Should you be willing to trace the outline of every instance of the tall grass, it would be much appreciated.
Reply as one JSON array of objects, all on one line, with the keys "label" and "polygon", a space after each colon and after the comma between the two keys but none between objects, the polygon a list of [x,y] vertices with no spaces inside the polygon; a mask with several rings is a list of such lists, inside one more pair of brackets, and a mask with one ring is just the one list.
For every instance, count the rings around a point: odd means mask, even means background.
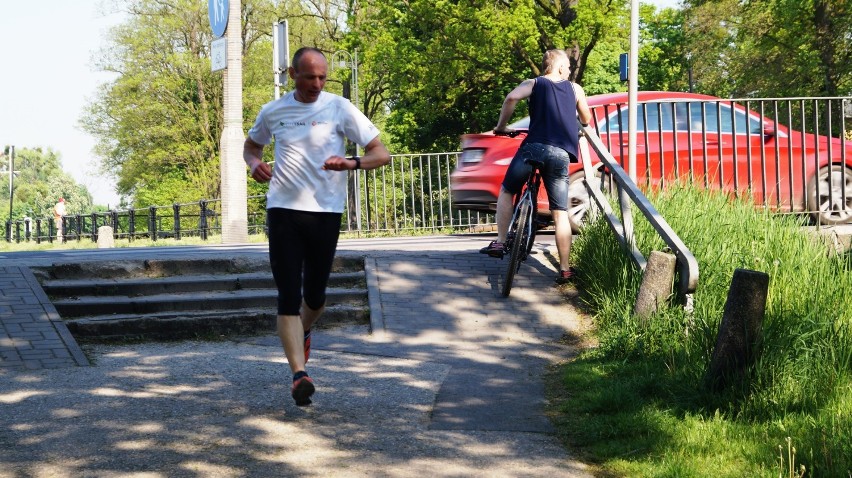
[{"label": "tall grass", "polygon": [[[649,321],[639,321],[631,312],[642,276],[623,254],[604,222],[592,224],[575,240],[574,258],[580,270],[584,298],[594,310],[598,347],[564,368],[565,387],[575,389],[579,380],[589,404],[566,403],[560,413],[565,424],[578,424],[576,411],[588,406],[586,421],[598,432],[566,431],[566,437],[612,470],[650,476],[771,476],[778,465],[778,447],[789,437],[798,451],[796,461],[805,466],[809,476],[847,476],[852,467],[852,276],[848,257],[831,256],[825,246],[806,231],[794,216],[769,215],[746,202],[685,187],[673,187],[650,197],[653,203],[694,254],[699,264],[699,280],[691,316],[677,306],[660,312]],[[717,394],[701,386],[715,342],[733,272],[738,268],[762,271],[770,276],[766,312],[756,360],[742,381]],[[645,254],[664,248],[650,225],[638,219],[636,226],[637,244]],[[623,457],[621,446],[610,452],[604,443],[615,437],[606,430],[622,429],[625,447],[637,450],[633,459]],[[614,415],[645,430],[639,435],[611,424]],[[726,457],[724,468],[709,469],[704,452]],[[693,448],[696,429],[709,434],[703,453]],[[597,386],[619,397],[615,401],[596,397]]]}]

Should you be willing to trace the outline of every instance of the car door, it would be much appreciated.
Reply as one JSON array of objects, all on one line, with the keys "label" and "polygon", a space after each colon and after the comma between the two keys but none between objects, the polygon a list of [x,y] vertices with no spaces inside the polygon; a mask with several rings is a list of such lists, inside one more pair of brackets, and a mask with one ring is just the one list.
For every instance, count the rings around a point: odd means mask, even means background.
[{"label": "car door", "polygon": [[786,132],[776,126],[774,122],[747,109],[748,103],[744,106],[737,103],[721,102],[717,105],[718,121],[721,127],[720,136],[722,163],[720,174],[720,182],[727,191],[735,192],[739,195],[750,194],[756,203],[776,206],[789,201],[789,187],[781,179],[789,175],[787,164],[783,159],[788,156],[789,150]]}]

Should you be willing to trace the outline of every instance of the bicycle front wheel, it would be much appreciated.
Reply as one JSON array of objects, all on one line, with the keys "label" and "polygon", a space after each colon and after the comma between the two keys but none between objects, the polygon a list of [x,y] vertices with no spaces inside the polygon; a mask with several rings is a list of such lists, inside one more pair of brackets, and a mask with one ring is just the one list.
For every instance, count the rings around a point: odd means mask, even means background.
[{"label": "bicycle front wheel", "polygon": [[510,227],[509,233],[513,238],[509,247],[509,256],[501,292],[504,297],[508,297],[510,293],[514,277],[526,253],[527,241],[529,237],[528,230],[532,220],[531,215],[532,211],[529,200],[528,193],[525,193],[520,202],[518,208],[518,213]]}]

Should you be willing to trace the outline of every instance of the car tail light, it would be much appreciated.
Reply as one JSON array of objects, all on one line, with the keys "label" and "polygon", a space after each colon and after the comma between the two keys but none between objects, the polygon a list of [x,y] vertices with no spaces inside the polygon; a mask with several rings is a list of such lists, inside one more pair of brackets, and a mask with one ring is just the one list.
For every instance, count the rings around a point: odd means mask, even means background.
[{"label": "car tail light", "polygon": [[470,148],[462,150],[461,157],[460,165],[463,167],[475,166],[481,162],[484,155],[485,149],[479,148]]}]

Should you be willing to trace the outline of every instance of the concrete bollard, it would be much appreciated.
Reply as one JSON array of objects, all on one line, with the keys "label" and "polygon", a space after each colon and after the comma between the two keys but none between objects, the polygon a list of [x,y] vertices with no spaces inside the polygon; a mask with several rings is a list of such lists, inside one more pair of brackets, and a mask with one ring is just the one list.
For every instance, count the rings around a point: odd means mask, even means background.
[{"label": "concrete bollard", "polygon": [[754,361],[756,347],[760,338],[765,311],[769,280],[768,274],[762,272],[743,269],[736,269],[733,276],[708,371],[704,381],[710,390],[719,391],[741,376]]},{"label": "concrete bollard", "polygon": [[644,321],[656,312],[667,302],[671,292],[674,279],[676,264],[676,258],[673,254],[657,251],[652,251],[649,257],[634,307],[634,314]]},{"label": "concrete bollard", "polygon": [[113,234],[113,230],[111,226],[100,226],[98,229],[98,237],[97,242],[98,248],[111,248],[115,247],[114,239]]}]

